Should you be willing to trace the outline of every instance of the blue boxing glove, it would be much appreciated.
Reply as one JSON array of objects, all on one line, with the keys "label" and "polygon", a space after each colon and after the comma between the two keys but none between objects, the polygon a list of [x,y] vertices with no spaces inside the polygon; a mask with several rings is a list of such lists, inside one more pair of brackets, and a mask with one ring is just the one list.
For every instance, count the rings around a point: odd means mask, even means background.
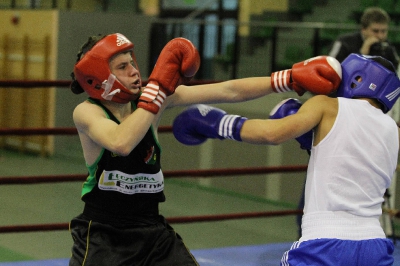
[{"label": "blue boxing glove", "polygon": [[[294,98],[290,98],[280,102],[280,103],[276,105],[270,113],[269,118],[272,119],[278,119],[297,113],[297,112],[302,105],[302,103],[298,100]],[[310,151],[312,147],[313,136],[313,132],[311,129],[310,131],[296,138],[296,139],[300,145],[300,148],[304,150]]]},{"label": "blue boxing glove", "polygon": [[174,119],[173,126],[173,133],[176,139],[180,142],[187,145],[197,145],[203,143],[209,138],[226,139],[232,139],[241,142],[240,131],[247,118],[236,115],[230,115],[220,109],[205,105],[194,105],[189,107],[181,113]]}]

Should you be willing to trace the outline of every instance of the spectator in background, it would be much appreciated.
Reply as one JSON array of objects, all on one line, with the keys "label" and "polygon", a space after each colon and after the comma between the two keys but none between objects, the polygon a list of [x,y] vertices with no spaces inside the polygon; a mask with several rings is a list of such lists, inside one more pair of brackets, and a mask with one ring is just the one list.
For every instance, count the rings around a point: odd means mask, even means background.
[{"label": "spectator in background", "polygon": [[356,32],[348,33],[338,36],[337,40],[333,44],[331,49],[329,55],[336,58],[341,62],[349,55],[353,53],[368,55],[378,55],[384,57],[392,63],[397,70],[399,62],[399,57],[394,46],[387,42],[389,24],[390,22],[390,17],[386,11],[378,7],[372,7],[365,9],[360,20],[361,30]]}]

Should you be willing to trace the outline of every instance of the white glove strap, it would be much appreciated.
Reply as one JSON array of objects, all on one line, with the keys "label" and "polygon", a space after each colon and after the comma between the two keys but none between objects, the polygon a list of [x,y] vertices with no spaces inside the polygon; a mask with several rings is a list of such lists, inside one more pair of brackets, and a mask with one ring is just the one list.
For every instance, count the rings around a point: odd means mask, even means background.
[{"label": "white glove strap", "polygon": [[154,83],[148,83],[143,91],[143,92],[141,95],[140,100],[150,103],[150,102],[155,104],[160,107],[166,98],[167,97],[165,93],[160,90],[158,85]]},{"label": "white glove strap", "polygon": [[166,98],[166,94],[161,91],[159,91],[159,93],[156,98],[153,102],[155,104],[160,107],[161,107],[161,106]]},{"label": "white glove strap", "polygon": [[233,137],[234,129],[235,131],[234,125],[236,124],[235,121],[241,117],[237,115],[225,115],[221,120],[219,125],[218,134],[222,137],[229,139],[236,139]]},{"label": "white glove strap", "polygon": [[148,83],[143,91],[143,92],[141,95],[141,100],[148,102],[150,102],[154,101],[159,93],[159,86],[156,84],[152,83]]},{"label": "white glove strap", "polygon": [[291,70],[287,69],[289,70],[284,70],[273,73],[274,74],[272,78],[273,80],[272,79],[273,88],[276,93],[282,93],[286,92],[293,91],[289,86],[288,81],[289,83],[290,77],[290,72]]}]

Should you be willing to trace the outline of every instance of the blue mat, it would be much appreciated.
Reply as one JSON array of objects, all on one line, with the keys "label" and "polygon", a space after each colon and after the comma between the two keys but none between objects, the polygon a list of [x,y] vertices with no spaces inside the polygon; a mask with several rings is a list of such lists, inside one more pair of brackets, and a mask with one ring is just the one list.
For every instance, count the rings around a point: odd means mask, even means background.
[{"label": "blue mat", "polygon": [[[246,246],[230,247],[207,249],[192,250],[193,254],[201,266],[275,266],[279,265],[282,254],[288,249],[289,249],[292,243],[275,243],[273,244]],[[12,262],[0,263],[0,266],[68,266],[69,259],[53,259],[51,260],[30,261]],[[393,265],[396,266],[400,266],[400,244],[397,244],[394,253],[395,261]]]},{"label": "blue mat", "polygon": [[272,244],[250,246],[230,247],[210,249],[193,250],[192,253],[201,266],[244,266],[279,265],[282,256],[285,251],[289,249],[292,243],[278,243]]}]

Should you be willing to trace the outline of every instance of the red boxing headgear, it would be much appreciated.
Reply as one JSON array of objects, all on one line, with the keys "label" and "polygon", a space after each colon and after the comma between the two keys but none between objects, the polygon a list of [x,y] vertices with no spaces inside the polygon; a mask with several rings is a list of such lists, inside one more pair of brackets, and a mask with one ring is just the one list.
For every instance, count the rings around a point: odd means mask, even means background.
[{"label": "red boxing headgear", "polygon": [[120,33],[114,33],[106,36],[95,44],[89,51],[85,53],[82,59],[75,64],[74,69],[75,78],[88,95],[92,98],[102,100],[108,100],[119,103],[127,103],[136,98],[136,95],[119,82],[115,75],[111,73],[109,66],[110,59],[114,56],[122,52],[131,51],[132,57],[136,64],[133,52],[133,43]]}]

